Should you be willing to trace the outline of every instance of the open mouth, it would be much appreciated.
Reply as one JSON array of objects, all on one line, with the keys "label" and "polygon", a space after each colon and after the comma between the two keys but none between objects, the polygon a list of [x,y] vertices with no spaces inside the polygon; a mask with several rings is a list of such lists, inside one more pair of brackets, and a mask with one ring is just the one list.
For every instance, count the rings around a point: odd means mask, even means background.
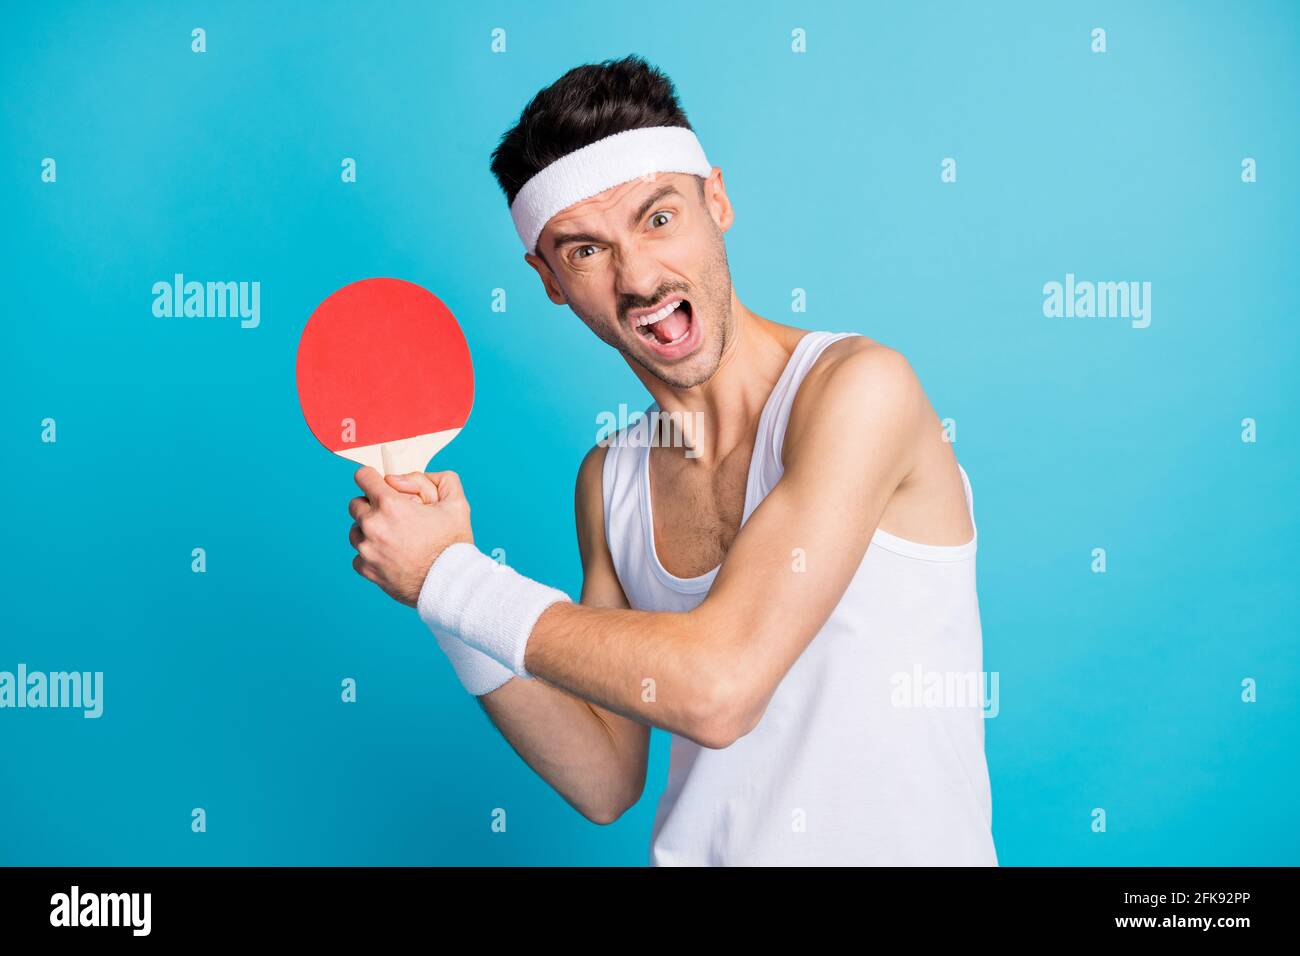
[{"label": "open mouth", "polygon": [[691,338],[694,327],[692,307],[687,299],[680,298],[667,301],[657,312],[635,318],[632,321],[638,333],[658,351],[677,351],[677,347],[683,345]]}]

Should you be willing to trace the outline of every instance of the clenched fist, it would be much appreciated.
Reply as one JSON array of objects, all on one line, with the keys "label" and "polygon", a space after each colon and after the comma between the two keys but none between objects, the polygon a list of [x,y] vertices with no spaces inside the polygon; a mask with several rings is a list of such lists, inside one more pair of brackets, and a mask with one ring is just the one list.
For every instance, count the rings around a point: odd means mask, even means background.
[{"label": "clenched fist", "polygon": [[473,543],[469,504],[455,472],[415,473],[382,477],[376,469],[364,465],[353,477],[366,496],[351,499],[348,509],[353,521],[348,540],[358,553],[352,564],[355,570],[400,602],[414,607],[430,567],[444,549],[457,542]]}]

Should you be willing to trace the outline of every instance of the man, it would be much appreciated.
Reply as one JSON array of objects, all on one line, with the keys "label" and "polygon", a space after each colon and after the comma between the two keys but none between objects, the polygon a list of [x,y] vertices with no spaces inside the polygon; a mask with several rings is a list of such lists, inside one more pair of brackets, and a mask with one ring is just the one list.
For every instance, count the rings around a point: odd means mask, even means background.
[{"label": "man", "polygon": [[720,169],[709,165],[667,78],[637,57],[577,68],[537,95],[494,152],[492,168],[507,197],[526,255],[553,303],[569,306],[596,335],[621,353],[656,401],[650,409],[681,425],[682,448],[657,440],[646,418],[591,450],[578,471],[575,514],[584,573],[581,603],[492,561],[474,546],[467,498],[452,472],[382,477],[371,468],[356,473],[364,493],[350,503],[356,571],[419,610],[462,678],[521,757],[589,820],[612,823],[643,794],[650,726],[672,733],[670,777],[655,816],[652,864],[995,865],[981,700],[952,700],[950,679],[982,681],[981,634],[975,586],[975,525],[969,484],[913,371],[901,354],[858,334],[809,333],[762,318],[741,304],[731,284],[723,236],[735,219]]}]

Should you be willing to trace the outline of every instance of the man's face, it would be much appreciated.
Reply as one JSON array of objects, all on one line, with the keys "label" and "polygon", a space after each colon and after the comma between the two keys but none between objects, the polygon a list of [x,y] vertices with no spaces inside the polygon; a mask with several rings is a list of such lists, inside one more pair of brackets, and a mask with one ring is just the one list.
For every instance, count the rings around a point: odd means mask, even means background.
[{"label": "man's face", "polygon": [[707,381],[716,371],[733,329],[731,282],[723,234],[734,219],[717,168],[707,181],[688,174],[659,174],[625,183],[566,209],[548,221],[537,243],[541,257],[525,256],[542,277],[552,302],[566,304],[603,340],[658,379],[675,388],[689,388]]}]

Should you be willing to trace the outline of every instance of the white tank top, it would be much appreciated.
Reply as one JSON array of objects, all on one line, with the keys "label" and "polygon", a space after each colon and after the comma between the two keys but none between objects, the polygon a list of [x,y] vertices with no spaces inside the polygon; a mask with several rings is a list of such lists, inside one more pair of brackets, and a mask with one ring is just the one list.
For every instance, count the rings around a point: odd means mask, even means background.
[{"label": "white tank top", "polygon": [[[651,840],[650,865],[998,865],[991,833],[991,794],[984,749],[982,643],[975,577],[976,538],[960,546],[921,545],[877,529],[858,570],[832,615],[781,681],[757,727],[727,748],[709,749],[672,734],[668,782],[658,804]],[[649,481],[648,416],[611,438],[602,472],[606,537],[622,588],[634,610],[690,611],[704,599],[719,569],[686,579],[665,570],[655,552]],[[782,441],[795,393],[826,346],[853,333],[811,332],[802,337],[762,410],[751,459],[742,524],[780,479]],[[965,470],[960,469],[973,526],[973,496]]]}]

